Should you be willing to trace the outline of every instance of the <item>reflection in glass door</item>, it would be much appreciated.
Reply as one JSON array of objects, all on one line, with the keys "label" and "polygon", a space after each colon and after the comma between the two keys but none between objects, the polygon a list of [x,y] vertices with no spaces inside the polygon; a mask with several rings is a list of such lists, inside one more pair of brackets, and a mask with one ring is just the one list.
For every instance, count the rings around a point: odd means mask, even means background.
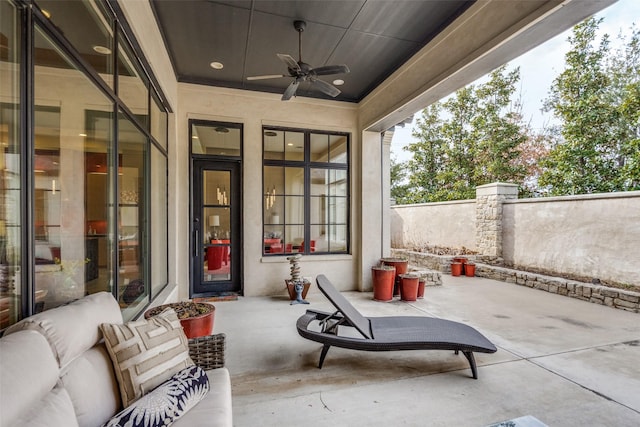
[{"label": "reflection in glass door", "polygon": [[228,292],[240,292],[240,262],[239,227],[240,222],[239,201],[239,165],[235,163],[200,160],[194,162],[194,167],[193,246],[192,296],[210,296]]}]

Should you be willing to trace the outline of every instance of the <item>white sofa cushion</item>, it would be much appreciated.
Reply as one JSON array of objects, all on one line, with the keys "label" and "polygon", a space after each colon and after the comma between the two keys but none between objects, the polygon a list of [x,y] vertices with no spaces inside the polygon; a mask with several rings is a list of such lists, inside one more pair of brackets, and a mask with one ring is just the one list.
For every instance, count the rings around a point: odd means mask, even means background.
[{"label": "white sofa cushion", "polygon": [[103,424],[122,408],[117,381],[114,374],[112,362],[104,344],[100,343],[78,357],[66,367],[60,378],[61,383],[69,393],[77,418],[80,427],[95,427]]},{"label": "white sofa cushion", "polygon": [[20,330],[31,329],[37,330],[46,337],[57,360],[60,367],[64,367],[76,357],[92,347],[102,338],[99,325],[103,323],[122,323],[122,317],[119,305],[110,293],[100,292],[85,297],[66,305],[31,316],[7,328],[5,335],[13,333]]},{"label": "white sofa cushion", "polygon": [[56,384],[59,371],[57,363],[45,338],[36,331],[24,331],[3,337],[0,342],[0,426],[22,425],[15,422],[17,418],[47,395]]},{"label": "white sofa cushion", "polygon": [[209,379],[209,385],[210,389],[205,398],[182,417],[174,422],[173,427],[204,426],[227,426],[231,427],[233,425],[232,408],[232,398],[231,385],[229,373],[225,367],[206,371]]},{"label": "white sofa cushion", "polygon": [[146,319],[129,322],[125,324],[105,324],[101,325],[107,349],[111,358],[119,385],[123,407],[127,407],[142,396],[167,380],[177,372],[194,364],[189,355],[188,342],[176,313],[173,309],[168,309],[156,316]]},{"label": "white sofa cushion", "polygon": [[78,425],[71,400],[66,390],[61,387],[56,387],[26,413],[22,414],[20,418],[13,425],[18,426],[41,427],[78,427]]}]

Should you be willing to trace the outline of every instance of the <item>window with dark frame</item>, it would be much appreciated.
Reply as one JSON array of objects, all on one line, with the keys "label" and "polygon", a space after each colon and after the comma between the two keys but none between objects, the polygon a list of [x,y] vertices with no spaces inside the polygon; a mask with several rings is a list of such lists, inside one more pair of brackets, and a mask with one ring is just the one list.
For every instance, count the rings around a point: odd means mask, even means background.
[{"label": "window with dark frame", "polygon": [[268,256],[288,255],[298,253],[309,255],[350,253],[349,232],[350,228],[349,169],[349,148],[350,134],[344,133],[270,127],[263,127],[263,255]]},{"label": "window with dark frame", "polygon": [[[117,4],[104,1],[68,3],[45,0],[0,0],[0,15],[10,17],[0,23],[0,33],[8,34],[6,55],[0,55],[0,63],[12,71],[2,83],[2,93],[12,94],[0,106],[0,128],[7,129],[2,136],[8,140],[0,154],[0,161],[8,165],[0,175],[0,285],[4,310],[0,318],[0,330],[29,315],[64,304],[83,295],[103,291],[111,291],[119,301],[125,321],[134,317],[167,285],[167,140],[168,106],[162,102],[163,96],[147,63],[129,30]],[[64,29],[73,22],[95,22],[81,33],[96,43],[88,59],[79,46],[82,42]],[[31,91],[19,90],[21,86],[30,85]],[[32,153],[32,159],[25,161],[25,153]],[[65,212],[74,212],[63,220]],[[32,132],[25,126],[32,122]]]}]

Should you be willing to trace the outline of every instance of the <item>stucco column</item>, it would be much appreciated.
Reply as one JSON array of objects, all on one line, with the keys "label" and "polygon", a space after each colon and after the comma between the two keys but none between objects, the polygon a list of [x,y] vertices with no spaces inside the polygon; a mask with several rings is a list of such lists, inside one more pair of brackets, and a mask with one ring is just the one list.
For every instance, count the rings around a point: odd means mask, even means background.
[{"label": "stucco column", "polygon": [[382,138],[381,179],[382,201],[382,257],[389,257],[391,252],[390,234],[390,197],[390,173],[391,155],[390,150],[393,131],[386,133],[391,135],[391,137],[386,136]]},{"label": "stucco column", "polygon": [[361,255],[359,264],[358,285],[360,291],[371,291],[371,266],[377,264],[383,255],[383,242],[382,238],[383,228],[384,195],[382,190],[384,178],[380,175],[384,156],[380,132],[363,131],[362,136],[360,173],[361,197],[358,215],[360,223],[359,232],[355,235],[356,239],[359,233],[360,241],[358,247]]},{"label": "stucco column", "polygon": [[502,258],[502,246],[503,210],[502,203],[506,200],[517,199],[518,195],[518,185],[507,183],[493,183],[476,187],[476,247],[480,255],[495,258]]}]

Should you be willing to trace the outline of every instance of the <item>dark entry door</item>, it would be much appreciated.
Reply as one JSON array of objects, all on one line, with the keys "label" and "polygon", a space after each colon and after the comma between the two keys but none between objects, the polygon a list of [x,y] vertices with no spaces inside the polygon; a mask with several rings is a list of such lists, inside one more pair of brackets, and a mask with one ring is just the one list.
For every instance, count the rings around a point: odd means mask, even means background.
[{"label": "dark entry door", "polygon": [[241,253],[241,224],[240,163],[205,160],[194,160],[193,169],[192,245],[191,252],[192,263],[190,297],[216,296],[227,293],[240,293],[242,288]]}]

